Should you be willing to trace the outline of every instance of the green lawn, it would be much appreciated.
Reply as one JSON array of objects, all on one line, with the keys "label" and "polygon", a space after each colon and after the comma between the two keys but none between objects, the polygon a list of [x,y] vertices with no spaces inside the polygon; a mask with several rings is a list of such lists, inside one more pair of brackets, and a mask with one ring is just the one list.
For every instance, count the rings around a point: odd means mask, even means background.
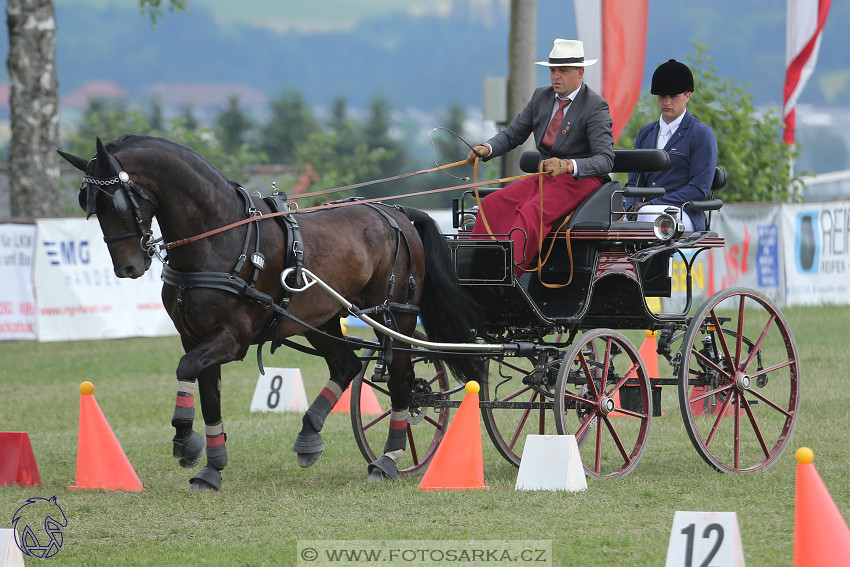
[{"label": "green lawn", "polygon": [[[56,498],[68,517],[63,549],[51,560],[51,565],[295,565],[298,540],[550,540],[556,566],[664,565],[674,513],[678,510],[737,511],[746,563],[749,567],[791,565],[793,548],[796,448],[809,445],[815,452],[814,463],[845,519],[850,518],[850,466],[847,374],[850,362],[847,340],[850,306],[784,309],[796,339],[802,366],[802,402],[796,429],[784,457],[766,472],[744,475],[724,475],[712,471],[694,451],[681,420],[674,387],[665,387],[662,402],[664,417],[654,418],[648,446],[636,469],[626,478],[589,481],[586,493],[514,491],[517,469],[500,458],[484,433],[484,476],[490,490],[455,492],[423,492],[417,487],[421,474],[404,477],[397,483],[377,484],[366,480],[366,464],[354,441],[348,414],[331,414],[324,427],[325,455],[313,468],[300,470],[290,449],[300,425],[300,414],[254,414],[248,411],[258,375],[253,348],[244,361],[224,367],[223,412],[230,459],[221,493],[190,493],[186,488],[191,471],[180,468],[171,456],[171,420],[175,390],[174,371],[181,352],[177,337],[68,343],[0,342],[0,431],[26,431],[30,435],[42,480],[41,487],[0,487],[0,528],[10,527],[12,515],[30,497]],[[67,490],[74,483],[79,412],[79,382],[92,380],[97,401],[146,489],[139,493]],[[283,349],[264,359],[267,366],[301,368],[310,401],[326,381],[323,360]],[[195,429],[202,431],[199,411]]]}]

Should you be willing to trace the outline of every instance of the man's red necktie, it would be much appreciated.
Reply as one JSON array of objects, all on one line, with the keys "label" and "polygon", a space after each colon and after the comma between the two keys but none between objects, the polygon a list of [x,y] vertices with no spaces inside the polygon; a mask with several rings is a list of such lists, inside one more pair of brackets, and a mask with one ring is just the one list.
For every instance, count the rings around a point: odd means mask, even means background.
[{"label": "man's red necktie", "polygon": [[558,99],[559,108],[554,114],[548,126],[542,141],[541,146],[548,150],[550,150],[556,138],[564,117],[563,110],[571,101],[570,99]]}]

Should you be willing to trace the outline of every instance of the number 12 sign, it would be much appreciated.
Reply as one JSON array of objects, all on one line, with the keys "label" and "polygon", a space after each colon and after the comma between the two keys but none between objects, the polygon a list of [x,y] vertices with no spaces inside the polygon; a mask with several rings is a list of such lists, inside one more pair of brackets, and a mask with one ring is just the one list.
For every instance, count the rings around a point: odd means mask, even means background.
[{"label": "number 12 sign", "polygon": [[666,567],[744,567],[745,563],[736,512],[706,512],[676,511],[674,517],[667,554]]}]

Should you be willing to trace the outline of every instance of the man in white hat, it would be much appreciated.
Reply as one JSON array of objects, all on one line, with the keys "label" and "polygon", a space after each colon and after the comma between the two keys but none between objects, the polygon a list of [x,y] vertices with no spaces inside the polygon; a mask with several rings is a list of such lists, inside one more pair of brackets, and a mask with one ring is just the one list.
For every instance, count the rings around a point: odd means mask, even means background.
[{"label": "man in white hat", "polygon": [[489,160],[521,145],[532,134],[543,162],[542,194],[536,177],[523,179],[490,194],[482,200],[480,211],[472,231],[473,235],[510,234],[514,243],[514,263],[521,270],[529,266],[539,250],[539,240],[550,231],[556,221],[571,212],[591,193],[603,183],[603,177],[611,172],[614,162],[612,123],[608,105],[602,97],[583,84],[584,67],[595,64],[597,59],[585,59],[582,41],[556,39],[548,60],[536,63],[550,68],[551,86],[537,88],[526,106],[507,127],[485,143],[474,146],[467,159],[471,165],[478,159]]},{"label": "man in white hat", "polygon": [[691,210],[686,203],[706,199],[714,178],[718,153],[715,135],[713,129],[692,116],[686,107],[694,90],[694,80],[690,69],[683,63],[672,59],[658,66],[652,77],[650,93],[656,96],[658,108],[661,114],[659,119],[642,127],[635,140],[635,148],[653,148],[664,149],[670,157],[670,163],[664,171],[655,173],[630,173],[626,186],[660,187],[665,189],[665,195],[648,201],[635,202],[628,198],[625,205],[633,210],[640,210],[637,220],[650,221],[671,206],[680,209],[685,232],[706,230],[707,223],[705,212]]}]

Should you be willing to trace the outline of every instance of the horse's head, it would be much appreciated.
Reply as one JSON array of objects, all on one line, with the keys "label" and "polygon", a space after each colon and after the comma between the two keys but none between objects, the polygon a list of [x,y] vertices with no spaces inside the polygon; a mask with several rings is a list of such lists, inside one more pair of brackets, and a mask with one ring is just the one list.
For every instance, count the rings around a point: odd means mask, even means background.
[{"label": "horse's head", "polygon": [[150,196],[137,186],[124,169],[116,156],[108,152],[98,137],[96,154],[90,161],[61,151],[57,152],[68,162],[85,173],[79,195],[79,202],[87,217],[96,214],[112,259],[115,276],[121,278],[138,278],[151,266],[152,237],[151,224],[155,208]]}]

